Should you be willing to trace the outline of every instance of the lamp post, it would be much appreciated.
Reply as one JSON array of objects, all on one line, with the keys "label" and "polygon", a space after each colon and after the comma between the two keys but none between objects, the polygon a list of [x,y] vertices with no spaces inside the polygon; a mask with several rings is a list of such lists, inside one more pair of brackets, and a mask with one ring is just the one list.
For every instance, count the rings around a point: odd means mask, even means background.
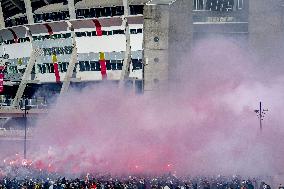
[{"label": "lamp post", "polygon": [[27,99],[24,95],[24,100],[23,98],[24,102],[24,130],[25,128],[24,133],[24,159],[26,159],[27,139],[27,113],[28,115],[27,108]]},{"label": "lamp post", "polygon": [[267,108],[266,110],[262,108],[262,102],[260,101],[259,105],[259,109],[254,110],[255,114],[256,112],[259,119],[260,131],[262,131],[262,123],[264,116],[268,110]]}]

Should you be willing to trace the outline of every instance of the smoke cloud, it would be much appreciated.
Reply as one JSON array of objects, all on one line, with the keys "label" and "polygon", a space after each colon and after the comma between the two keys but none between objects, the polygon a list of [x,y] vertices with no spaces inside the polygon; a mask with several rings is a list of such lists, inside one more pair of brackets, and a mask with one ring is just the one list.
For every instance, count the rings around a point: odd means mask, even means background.
[{"label": "smoke cloud", "polygon": [[[29,149],[29,156],[34,160],[37,167],[54,171],[70,173],[93,172],[107,172],[115,174],[142,173],[151,173],[156,174],[174,172],[178,174],[207,175],[213,174],[274,175],[282,173],[284,152],[283,139],[284,129],[282,125],[284,117],[282,109],[283,101],[283,76],[271,74],[269,80],[263,80],[262,71],[256,67],[261,62],[257,62],[246,46],[241,43],[229,39],[220,38],[201,40],[196,43],[192,51],[185,54],[183,64],[169,66],[180,66],[182,81],[175,84],[171,91],[153,92],[142,95],[135,95],[130,91],[123,91],[110,84],[93,85],[80,91],[72,90],[69,94],[58,100],[56,108],[51,110],[47,117],[38,121],[34,136]],[[258,120],[255,111],[258,107],[261,100],[265,109],[269,110],[263,121],[263,131],[260,133]]]}]

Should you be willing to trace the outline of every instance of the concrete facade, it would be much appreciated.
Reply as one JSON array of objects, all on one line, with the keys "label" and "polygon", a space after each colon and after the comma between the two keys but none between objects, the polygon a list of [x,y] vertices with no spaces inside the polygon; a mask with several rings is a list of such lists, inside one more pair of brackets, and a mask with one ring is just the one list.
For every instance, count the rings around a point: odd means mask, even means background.
[{"label": "concrete facade", "polygon": [[190,49],[192,34],[192,1],[184,0],[179,0],[175,1],[149,1],[144,8],[144,39],[143,43],[144,53],[144,92],[155,90],[164,90],[168,88],[170,79],[177,80],[179,75],[175,67],[180,61],[181,56],[186,50]]},{"label": "concrete facade", "polygon": [[[284,2],[281,0],[275,0],[271,1],[265,0],[249,0],[249,42],[250,46],[258,56],[260,60],[263,60],[263,62],[274,62],[281,61],[283,57],[282,56],[283,53],[280,51],[284,49],[283,40],[284,42],[284,33],[283,12],[284,8],[283,6]],[[260,66],[265,66],[264,63]]]}]

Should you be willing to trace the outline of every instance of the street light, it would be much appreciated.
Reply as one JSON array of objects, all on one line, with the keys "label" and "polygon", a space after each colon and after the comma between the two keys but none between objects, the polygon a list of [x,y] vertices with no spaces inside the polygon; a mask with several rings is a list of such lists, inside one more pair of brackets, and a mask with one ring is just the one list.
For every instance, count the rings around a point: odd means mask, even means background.
[{"label": "street light", "polygon": [[260,102],[259,105],[259,109],[254,110],[255,113],[257,113],[257,117],[259,118],[260,130],[261,132],[262,130],[262,124],[263,118],[266,116],[264,116],[268,110],[269,109],[263,109],[262,106],[262,102]]},{"label": "street light", "polygon": [[30,109],[28,108],[27,103],[28,100],[25,95],[23,99],[24,101],[24,108],[23,106],[24,110],[24,126],[25,130],[24,135],[24,159],[26,159],[27,139],[27,114],[29,113],[26,111]]}]

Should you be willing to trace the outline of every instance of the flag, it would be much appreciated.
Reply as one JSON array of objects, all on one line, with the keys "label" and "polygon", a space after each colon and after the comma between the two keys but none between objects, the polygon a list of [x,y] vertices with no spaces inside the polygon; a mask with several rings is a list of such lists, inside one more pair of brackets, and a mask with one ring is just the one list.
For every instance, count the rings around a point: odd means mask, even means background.
[{"label": "flag", "polygon": [[57,84],[58,82],[59,84],[60,80],[59,70],[57,57],[54,53],[52,56],[52,60],[54,67],[54,71]]},{"label": "flag", "polygon": [[4,74],[5,66],[0,66],[0,92],[1,94],[4,90]]},{"label": "flag", "polygon": [[102,36],[102,31],[100,22],[98,20],[94,19],[93,21],[95,25],[96,29],[97,36]]},{"label": "flag", "polygon": [[19,58],[18,61],[18,65],[20,65],[20,67],[23,63],[23,62],[22,58]]},{"label": "flag", "polygon": [[99,60],[101,71],[102,78],[103,80],[107,79],[106,67],[105,54],[106,53],[101,52],[99,53],[100,57]]}]

